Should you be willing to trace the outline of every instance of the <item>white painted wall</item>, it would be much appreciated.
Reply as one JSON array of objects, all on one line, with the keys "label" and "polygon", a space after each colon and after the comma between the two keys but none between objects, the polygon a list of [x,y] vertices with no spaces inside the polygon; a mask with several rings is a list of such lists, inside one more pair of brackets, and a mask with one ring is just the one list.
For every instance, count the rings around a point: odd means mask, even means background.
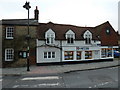
[{"label": "white painted wall", "polygon": [[[60,54],[60,50],[61,49],[52,47],[46,46],[48,47],[37,47],[37,63],[41,63],[54,62],[60,62],[60,56],[61,58]],[[55,58],[53,59],[45,59],[44,56],[44,52],[55,52]]]},{"label": "white painted wall", "polygon": [[[73,44],[67,44],[67,41],[63,40],[65,41],[60,41],[56,40],[54,45],[51,46],[55,46],[59,47],[59,48],[53,47],[46,46],[45,48],[45,41],[43,40],[37,40],[37,63],[42,63],[55,62],[59,62],[63,61],[61,62],[68,61],[78,61],[80,60],[76,60],[76,53],[77,51],[81,51],[81,60],[79,61],[84,61],[88,59],[85,59],[85,51],[92,51],[92,59],[89,60],[100,59],[101,59],[101,48],[108,48],[108,46],[100,46],[96,44],[101,44],[101,42],[99,41],[95,41],[97,42],[92,41],[92,44],[88,45],[85,44],[85,41],[75,41],[75,43]],[[74,53],[74,59],[72,60],[64,60],[64,51],[73,51]],[[50,51],[55,52],[56,54],[56,58],[54,59],[44,59],[44,52],[48,52]],[[87,47],[90,49],[88,50],[81,50],[83,49],[77,50],[76,47],[82,48]],[[62,51],[59,49],[60,47],[62,47]],[[62,52],[62,56],[61,53],[61,51]],[[109,57],[112,58],[114,57]],[[106,59],[108,58],[103,58]]]}]

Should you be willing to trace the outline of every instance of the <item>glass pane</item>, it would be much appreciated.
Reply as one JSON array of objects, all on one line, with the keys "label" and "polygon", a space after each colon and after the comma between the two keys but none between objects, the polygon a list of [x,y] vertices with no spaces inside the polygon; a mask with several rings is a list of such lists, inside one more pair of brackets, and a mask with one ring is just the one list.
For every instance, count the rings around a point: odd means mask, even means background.
[{"label": "glass pane", "polygon": [[52,58],[55,58],[55,52],[52,52]]},{"label": "glass pane", "polygon": [[51,58],[51,52],[48,52],[48,58]]},{"label": "glass pane", "polygon": [[77,60],[81,59],[81,51],[77,51]]},{"label": "glass pane", "polygon": [[47,52],[44,52],[44,58],[47,58]]},{"label": "glass pane", "polygon": [[65,50],[64,55],[65,60],[73,60],[73,51],[66,51]]},{"label": "glass pane", "polygon": [[92,51],[85,51],[85,59],[92,59]]}]

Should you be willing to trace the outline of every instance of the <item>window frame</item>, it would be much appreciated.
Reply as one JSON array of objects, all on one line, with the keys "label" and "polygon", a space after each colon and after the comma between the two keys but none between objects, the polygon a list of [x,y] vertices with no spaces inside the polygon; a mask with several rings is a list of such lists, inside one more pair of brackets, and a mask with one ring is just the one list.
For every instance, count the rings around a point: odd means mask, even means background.
[{"label": "window frame", "polygon": [[43,55],[44,59],[55,59],[56,57],[56,52],[52,51],[46,51],[48,52],[44,52]]},{"label": "window frame", "polygon": [[102,48],[101,51],[101,58],[106,58],[113,57],[112,52],[113,54],[113,52],[112,48]]},{"label": "window frame", "polygon": [[91,38],[90,37],[86,37],[85,40],[85,44],[91,44]]},{"label": "window frame", "polygon": [[[12,48],[6,48],[5,51],[5,61],[13,61],[14,59],[14,49]],[[9,55],[9,59],[8,57]]]},{"label": "window frame", "polygon": [[93,51],[85,51],[85,59],[92,59],[93,57]]},{"label": "window frame", "polygon": [[14,39],[14,27],[6,27],[6,39]]},{"label": "window frame", "polygon": [[66,39],[67,37],[67,44],[74,44],[74,34],[67,34],[66,37],[67,35]]},{"label": "window frame", "polygon": [[[76,59],[79,60],[81,60],[81,57],[82,51],[77,51],[76,54],[77,52],[76,57]],[[79,56],[79,54],[80,54],[80,55]]]},{"label": "window frame", "polygon": [[64,60],[74,60],[74,51],[64,51]]},{"label": "window frame", "polygon": [[55,44],[55,38],[53,34],[47,34],[46,40],[46,44]]}]

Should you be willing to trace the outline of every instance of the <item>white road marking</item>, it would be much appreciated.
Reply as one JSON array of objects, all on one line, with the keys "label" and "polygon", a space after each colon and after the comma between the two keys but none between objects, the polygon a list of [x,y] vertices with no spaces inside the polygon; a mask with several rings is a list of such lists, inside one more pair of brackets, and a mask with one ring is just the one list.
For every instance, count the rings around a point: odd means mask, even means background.
[{"label": "white road marking", "polygon": [[41,83],[43,84],[30,85],[14,85],[13,88],[26,88],[28,87],[31,88],[29,87],[33,88],[46,86],[57,86],[61,84],[59,83]]},{"label": "white road marking", "polygon": [[103,82],[105,83],[101,83],[97,85],[94,85],[94,87],[98,87],[101,86],[112,83],[113,82]]},{"label": "white road marking", "polygon": [[58,86],[60,84],[58,83],[41,83],[43,84],[38,84],[38,86]]},{"label": "white road marking", "polygon": [[57,76],[50,76],[46,77],[31,77],[20,79],[23,80],[45,80],[46,78],[46,80],[59,79],[59,77]]},{"label": "white road marking", "polygon": [[92,88],[90,85],[89,88]]},{"label": "white road marking", "polygon": [[1,79],[0,79],[1,82],[3,80]]},{"label": "white road marking", "polygon": [[20,86],[21,85],[14,85],[13,88],[16,88]]}]

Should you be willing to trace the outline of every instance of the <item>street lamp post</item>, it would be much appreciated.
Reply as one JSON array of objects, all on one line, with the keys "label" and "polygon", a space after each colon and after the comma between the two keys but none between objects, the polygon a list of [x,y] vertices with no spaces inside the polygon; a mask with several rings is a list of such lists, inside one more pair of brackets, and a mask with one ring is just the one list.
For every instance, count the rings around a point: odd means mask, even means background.
[{"label": "street lamp post", "polygon": [[30,52],[29,48],[30,50],[29,45],[30,36],[29,31],[29,10],[31,7],[29,4],[29,2],[26,2],[24,6],[22,7],[28,10],[28,27],[27,25],[28,29],[28,33],[26,37],[28,46],[27,47],[27,53],[28,51],[27,58],[27,71],[30,71],[29,66],[29,50]]}]

